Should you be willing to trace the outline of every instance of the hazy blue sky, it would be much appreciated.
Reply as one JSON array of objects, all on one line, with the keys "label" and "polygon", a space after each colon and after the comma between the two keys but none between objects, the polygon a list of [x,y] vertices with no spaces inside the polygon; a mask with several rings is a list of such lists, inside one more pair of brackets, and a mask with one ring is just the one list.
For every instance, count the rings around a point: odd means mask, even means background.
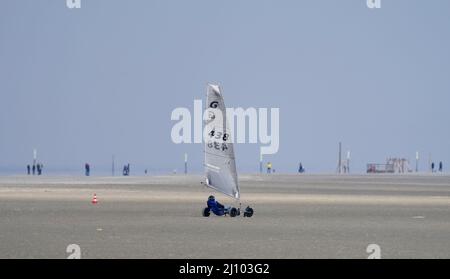
[{"label": "hazy blue sky", "polygon": [[[4,171],[22,167],[31,161],[33,147],[38,149],[40,158],[50,170],[81,169],[86,161],[91,163],[94,172],[109,170],[112,153],[116,156],[117,164],[131,163],[139,173],[146,167],[150,170],[183,170],[183,152],[189,152],[191,167],[201,172],[203,156],[201,144],[176,145],[171,142],[170,131],[175,122],[169,120],[174,107],[193,107],[194,99],[204,98],[206,82],[218,82],[223,86],[227,107],[280,107],[280,151],[268,158],[279,172],[295,171],[300,160],[310,172],[333,172],[337,163],[337,143],[342,140],[344,149],[352,149],[352,169],[363,172],[367,162],[384,162],[389,155],[414,158],[416,149],[422,153],[421,168],[425,167],[430,152],[435,160],[450,164],[450,0],[382,0],[382,9],[368,10],[365,0],[293,0],[287,1],[189,0],[82,0],[82,9],[68,9],[64,0],[7,0],[0,3],[0,168]],[[238,169],[244,172],[258,171],[259,145],[236,146]]]}]

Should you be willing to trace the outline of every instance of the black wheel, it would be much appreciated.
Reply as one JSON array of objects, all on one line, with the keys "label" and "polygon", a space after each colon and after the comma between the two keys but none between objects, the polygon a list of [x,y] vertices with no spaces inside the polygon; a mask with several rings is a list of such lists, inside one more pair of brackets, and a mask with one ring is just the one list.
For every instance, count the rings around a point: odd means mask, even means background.
[{"label": "black wheel", "polygon": [[202,216],[205,217],[209,217],[210,215],[210,209],[208,208],[204,208],[202,211]]},{"label": "black wheel", "polygon": [[235,208],[231,208],[230,213],[230,217],[236,217],[238,214],[238,210]]},{"label": "black wheel", "polygon": [[254,212],[252,208],[251,207],[247,207],[245,210],[244,215],[244,217],[252,217]]}]

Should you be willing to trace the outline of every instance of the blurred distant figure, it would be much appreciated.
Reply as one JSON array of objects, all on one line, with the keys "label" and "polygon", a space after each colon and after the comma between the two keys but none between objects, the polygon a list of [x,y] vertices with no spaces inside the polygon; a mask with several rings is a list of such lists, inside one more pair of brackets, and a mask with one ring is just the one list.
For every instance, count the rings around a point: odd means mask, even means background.
[{"label": "blurred distant figure", "polygon": [[431,167],[432,173],[434,173],[435,164],[436,163],[432,162]]},{"label": "blurred distant figure", "polygon": [[147,175],[148,171],[149,170],[145,169],[145,175]]},{"label": "blurred distant figure", "polygon": [[30,175],[31,173],[31,168],[29,164],[27,166],[27,174]]},{"label": "blurred distant figure", "polygon": [[33,164],[32,169],[32,174],[35,175],[36,170],[36,166],[37,165]]},{"label": "blurred distant figure", "polygon": [[130,172],[130,164],[126,165],[125,165],[123,169],[123,176],[129,176]]},{"label": "blurred distant figure", "polygon": [[443,165],[442,161],[440,161],[439,166],[439,172],[442,172],[443,170]]},{"label": "blurred distant figure", "polygon": [[37,174],[40,176],[42,173],[42,164],[38,163],[37,166]]},{"label": "blurred distant figure", "polygon": [[85,174],[86,176],[90,176],[90,166],[87,162],[85,165]]},{"label": "blurred distant figure", "polygon": [[298,170],[299,173],[304,173],[305,171],[304,167],[303,167],[301,162],[300,162]]},{"label": "blurred distant figure", "polygon": [[272,170],[272,164],[273,163],[269,162],[267,164],[267,173],[270,174]]}]

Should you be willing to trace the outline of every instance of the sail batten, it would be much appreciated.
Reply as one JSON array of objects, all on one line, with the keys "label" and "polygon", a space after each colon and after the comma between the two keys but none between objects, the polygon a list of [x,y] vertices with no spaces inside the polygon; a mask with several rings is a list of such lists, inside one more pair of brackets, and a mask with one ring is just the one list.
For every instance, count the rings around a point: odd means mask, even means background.
[{"label": "sail batten", "polygon": [[233,144],[230,135],[230,131],[226,117],[226,109],[219,85],[215,85],[209,84],[207,88],[207,107],[206,111],[207,117],[204,121],[205,127],[205,141],[204,145],[205,151],[205,165],[206,185],[211,188],[216,190],[235,199],[240,199],[240,193],[238,184]]}]

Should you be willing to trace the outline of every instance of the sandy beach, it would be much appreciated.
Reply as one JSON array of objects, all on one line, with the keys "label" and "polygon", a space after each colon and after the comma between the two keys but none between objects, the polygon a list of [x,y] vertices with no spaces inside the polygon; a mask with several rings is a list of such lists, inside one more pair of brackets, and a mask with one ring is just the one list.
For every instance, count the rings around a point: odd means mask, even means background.
[{"label": "sandy beach", "polygon": [[[179,175],[136,177],[54,177],[6,176],[0,177],[0,258],[67,258],[66,247],[70,244],[80,245],[82,258],[368,258],[367,246],[373,243],[380,246],[382,258],[450,258],[450,176],[440,175],[278,175],[244,175],[240,176],[241,198],[242,206],[250,205],[256,210],[253,218],[201,217],[201,211],[209,194],[213,192],[200,184],[202,177],[194,175]],[[217,193],[218,201],[235,206],[240,205]],[[91,202],[94,192],[99,199],[95,206]]]}]

